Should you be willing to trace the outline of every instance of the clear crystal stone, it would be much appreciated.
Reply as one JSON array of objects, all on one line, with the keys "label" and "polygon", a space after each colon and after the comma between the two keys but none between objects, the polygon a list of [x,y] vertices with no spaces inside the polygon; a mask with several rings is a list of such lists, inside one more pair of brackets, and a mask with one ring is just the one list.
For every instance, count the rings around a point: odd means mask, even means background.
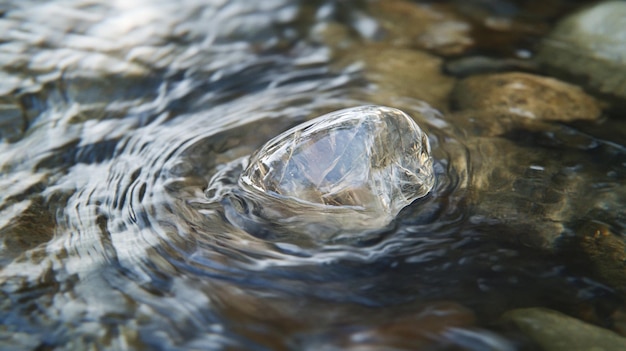
[{"label": "clear crystal stone", "polygon": [[262,208],[263,216],[289,223],[290,227],[315,228],[334,228],[338,231],[373,229],[385,226],[407,205],[428,193],[434,185],[434,174],[428,139],[411,117],[397,109],[379,106],[363,106],[333,112],[299,125],[279,135],[268,142],[253,155],[239,182],[244,191],[251,193]]}]

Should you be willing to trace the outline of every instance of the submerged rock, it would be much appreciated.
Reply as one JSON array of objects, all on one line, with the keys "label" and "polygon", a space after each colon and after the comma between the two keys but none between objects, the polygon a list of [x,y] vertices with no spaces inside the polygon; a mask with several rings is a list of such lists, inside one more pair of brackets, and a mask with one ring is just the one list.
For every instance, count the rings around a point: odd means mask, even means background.
[{"label": "submerged rock", "polygon": [[500,110],[516,116],[540,120],[549,121],[594,120],[601,116],[601,108],[599,102],[578,87],[555,79],[526,73],[504,73],[500,74],[489,74],[472,76],[461,81],[457,84],[453,92],[453,103],[461,110]]},{"label": "submerged rock", "polygon": [[323,238],[339,233],[381,228],[388,224],[402,208],[428,193],[434,185],[434,173],[428,138],[411,118],[400,110],[378,106],[363,106],[334,112],[302,124],[281,134],[268,142],[251,157],[249,164],[242,174],[239,183],[249,199],[258,205],[256,212],[262,219],[270,221],[273,226],[286,226],[291,230],[307,233]]},{"label": "submerged rock", "polygon": [[504,319],[511,321],[525,334],[535,341],[546,351],[558,351],[562,350],[577,351],[593,351],[626,350],[626,339],[611,331],[581,321],[556,311],[543,308],[526,308],[509,311],[504,315]]},{"label": "submerged rock", "polygon": [[[626,244],[622,235],[615,233],[610,226],[598,220],[594,220],[585,222],[576,229],[574,236],[566,238],[567,242],[561,244],[579,257],[583,258],[588,261],[588,266],[601,282],[621,291],[626,291]],[[615,189],[614,192],[619,194],[619,189]]]},{"label": "submerged rock", "polygon": [[537,55],[538,61],[554,73],[564,75],[570,78],[578,79],[592,89],[607,96],[620,99],[622,103],[626,103],[626,55],[624,49],[626,45],[626,1],[608,1],[600,3],[570,16],[560,22],[549,36],[544,39]]},{"label": "submerged rock", "polygon": [[403,48],[415,48],[429,51],[441,55],[457,55],[463,53],[473,46],[474,40],[470,34],[472,28],[471,24],[456,14],[449,8],[435,4],[418,4],[413,2],[401,0],[387,0],[385,1],[376,1],[368,3],[368,9],[380,23],[385,32],[385,40],[397,47]]},{"label": "submerged rock", "polygon": [[433,55],[417,50],[391,48],[379,45],[368,45],[354,48],[342,59],[346,66],[355,61],[363,63],[363,72],[366,79],[377,86],[377,90],[372,99],[383,105],[387,101],[393,101],[400,97],[408,97],[426,102],[433,107],[441,111],[447,111],[449,102],[448,98],[455,83],[455,79],[442,73],[442,59]]}]

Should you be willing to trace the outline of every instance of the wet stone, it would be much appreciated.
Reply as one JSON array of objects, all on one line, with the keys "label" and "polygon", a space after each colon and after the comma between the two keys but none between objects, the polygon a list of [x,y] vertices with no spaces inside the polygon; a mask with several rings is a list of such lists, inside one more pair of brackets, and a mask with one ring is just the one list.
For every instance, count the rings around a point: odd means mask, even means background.
[{"label": "wet stone", "polygon": [[566,247],[589,262],[589,266],[602,282],[612,287],[621,291],[626,291],[626,243],[621,235],[614,233],[608,225],[596,220],[597,221],[589,221],[581,225],[576,231],[576,235],[569,240],[573,241]]},{"label": "wet stone", "polygon": [[583,191],[583,186],[578,177],[564,173],[559,162],[548,163],[560,157],[561,162],[565,163],[570,159],[566,155],[557,153],[550,155],[539,155],[532,149],[518,146],[514,141],[505,138],[479,137],[469,140],[468,147],[472,155],[472,178],[471,191],[467,197],[474,203],[470,219],[471,223],[489,225],[492,229],[500,226],[505,229],[493,231],[493,238],[499,240],[513,240],[534,248],[551,249],[554,242],[564,232],[564,223],[578,210],[568,199],[567,194],[578,194]]},{"label": "wet stone", "polygon": [[472,28],[470,23],[461,18],[444,6],[434,4],[428,5],[399,0],[390,0],[388,1],[377,1],[369,3],[369,10],[380,23],[385,32],[385,40],[397,47],[414,48],[425,50],[441,55],[457,55],[464,52],[474,45],[474,39],[469,35]]},{"label": "wet stone", "polygon": [[504,315],[504,319],[513,322],[521,331],[539,344],[544,351],[559,351],[563,350],[576,351],[597,351],[626,350],[626,339],[611,331],[584,322],[556,311],[543,308],[526,308],[509,311]]},{"label": "wet stone", "polygon": [[559,22],[554,30],[544,40],[537,54],[537,60],[552,73],[579,81],[600,94],[616,99],[623,105],[626,101],[626,55],[624,49],[626,45],[626,1],[606,1],[585,9],[566,18]]},{"label": "wet stone", "polygon": [[355,61],[363,63],[363,69],[366,79],[377,86],[377,91],[371,99],[383,105],[387,101],[393,101],[399,97],[407,97],[420,100],[441,111],[447,111],[449,103],[449,95],[455,84],[455,79],[442,73],[442,59],[422,51],[416,50],[393,48],[374,44],[353,48],[343,61],[347,65]]},{"label": "wet stone", "polygon": [[600,117],[602,111],[599,102],[578,87],[555,79],[526,73],[503,73],[501,74],[489,74],[473,76],[460,81],[456,86],[452,94],[453,105],[462,110],[500,110],[516,116],[539,120],[548,121],[594,120]]},{"label": "wet stone", "polygon": [[270,140],[253,155],[239,182],[248,197],[258,202],[263,217],[270,220],[275,225],[287,224],[292,230],[308,232],[323,236],[337,233],[381,228],[388,224],[400,210],[430,191],[434,183],[434,174],[428,139],[411,117],[396,109],[378,106],[363,106],[334,112],[302,124]]},{"label": "wet stone", "polygon": [[21,208],[21,212],[14,217],[10,222],[0,228],[0,267],[4,266],[27,251],[49,241],[53,236],[54,219],[47,208],[47,205],[42,198],[37,197],[32,200],[16,204],[12,207],[18,210]]}]

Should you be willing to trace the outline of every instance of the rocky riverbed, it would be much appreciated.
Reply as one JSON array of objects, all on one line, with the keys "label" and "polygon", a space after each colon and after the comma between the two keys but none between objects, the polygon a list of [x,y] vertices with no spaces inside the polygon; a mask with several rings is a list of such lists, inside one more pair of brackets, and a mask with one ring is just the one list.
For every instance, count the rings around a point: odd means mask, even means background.
[{"label": "rocky riverbed", "polygon": [[[156,350],[554,350],[621,349],[626,343],[626,213],[625,34],[626,2],[549,0],[541,3],[514,1],[290,1],[159,1],[115,2],[70,0],[43,2],[26,0],[0,4],[0,212],[0,348],[10,350]],[[236,220],[231,211],[259,215],[244,202],[227,202],[219,195],[236,189],[241,170],[233,166],[283,131],[331,111],[362,105],[384,105],[405,111],[428,136],[436,179],[431,191],[403,209],[381,231],[356,233],[356,240],[309,245],[297,235],[324,232],[323,224],[291,230]]]}]

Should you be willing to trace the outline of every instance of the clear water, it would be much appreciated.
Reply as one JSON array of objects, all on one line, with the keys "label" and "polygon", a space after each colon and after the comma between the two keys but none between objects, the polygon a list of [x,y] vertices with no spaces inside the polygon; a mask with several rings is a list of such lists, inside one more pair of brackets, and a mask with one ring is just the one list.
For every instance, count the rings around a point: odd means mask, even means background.
[{"label": "clear water", "polygon": [[[272,1],[16,1],[0,4],[0,134],[0,348],[8,349],[317,350],[361,349],[496,350],[534,349],[534,343],[498,320],[501,313],[516,307],[547,306],[610,327],[624,297],[617,282],[590,269],[587,258],[567,245],[584,225],[600,225],[620,236],[624,233],[625,127],[615,116],[593,124],[554,124],[525,129],[513,129],[497,137],[484,136],[482,121],[461,121],[433,111],[413,97],[372,84],[356,53],[340,56],[315,37],[316,28],[331,17],[343,22],[357,34],[375,40],[375,19],[361,3]],[[229,204],[213,201],[205,193],[212,176],[286,129],[335,109],[373,103],[397,107],[414,116],[430,138],[438,181],[431,193],[405,209],[385,232],[355,242],[311,247],[300,243],[297,237],[280,237],[267,228],[256,233],[228,220]],[[522,30],[511,34],[507,46],[477,37],[477,52],[505,55],[527,49],[540,35]],[[500,16],[518,15],[517,2],[476,2],[449,3],[459,9]],[[576,4],[555,2],[558,13],[521,13],[549,24]],[[224,172],[224,187],[234,179]]]}]

